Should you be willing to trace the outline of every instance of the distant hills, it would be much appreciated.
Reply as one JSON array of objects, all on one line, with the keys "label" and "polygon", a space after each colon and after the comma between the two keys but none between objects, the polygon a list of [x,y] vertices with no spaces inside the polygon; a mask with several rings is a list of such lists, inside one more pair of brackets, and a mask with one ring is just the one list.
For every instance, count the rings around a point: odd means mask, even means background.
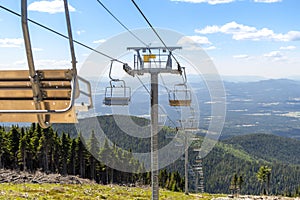
[{"label": "distant hills", "polygon": [[300,82],[287,79],[272,79],[270,80],[264,80],[256,82],[239,83],[225,82],[225,85],[227,97],[227,112],[225,125],[222,133],[222,137],[225,138],[235,135],[255,133],[268,133],[288,137],[300,139]]}]

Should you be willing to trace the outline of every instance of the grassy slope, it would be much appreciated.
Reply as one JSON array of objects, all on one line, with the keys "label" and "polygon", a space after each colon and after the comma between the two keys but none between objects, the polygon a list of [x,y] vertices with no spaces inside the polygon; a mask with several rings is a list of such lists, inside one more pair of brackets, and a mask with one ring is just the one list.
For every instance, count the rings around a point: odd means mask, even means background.
[{"label": "grassy slope", "polygon": [[[0,200],[15,199],[36,199],[40,200],[41,199],[45,200],[52,199],[74,199],[78,200],[83,199],[98,199],[121,200],[147,200],[151,198],[151,192],[150,188],[128,187],[124,187],[115,185],[105,186],[96,184],[94,185],[72,185],[50,184],[0,184]],[[192,194],[188,195],[185,195],[182,193],[166,191],[167,190],[160,190],[160,199],[176,200],[177,199],[183,200],[204,199],[211,199],[214,197],[221,196],[223,195],[214,195],[204,194],[203,198],[199,195]]]}]

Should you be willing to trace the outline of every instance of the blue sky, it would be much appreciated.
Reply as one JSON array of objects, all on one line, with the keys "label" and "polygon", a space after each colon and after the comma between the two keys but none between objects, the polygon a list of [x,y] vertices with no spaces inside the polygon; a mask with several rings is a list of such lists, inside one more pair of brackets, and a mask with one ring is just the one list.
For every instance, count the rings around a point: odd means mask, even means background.
[{"label": "blue sky", "polygon": [[[284,78],[296,76],[300,76],[300,17],[299,12],[300,0],[135,0],[154,27],[171,29],[190,37],[200,44],[213,61],[221,75],[248,76],[261,76],[271,78]],[[74,39],[96,48],[100,42],[125,31],[95,0],[69,0]],[[26,69],[26,60],[19,18],[0,9],[0,69]],[[55,68],[70,64],[70,58],[67,41],[32,24],[30,28],[32,39],[32,45],[34,49],[34,56],[37,68]],[[42,1],[38,0],[28,0],[29,17],[58,31],[66,34],[65,20],[61,0]],[[133,5],[130,0],[101,0],[129,29],[144,28],[148,26]],[[0,0],[1,5],[20,13],[20,1],[14,0]],[[76,45],[77,60],[81,65],[91,52]]]}]

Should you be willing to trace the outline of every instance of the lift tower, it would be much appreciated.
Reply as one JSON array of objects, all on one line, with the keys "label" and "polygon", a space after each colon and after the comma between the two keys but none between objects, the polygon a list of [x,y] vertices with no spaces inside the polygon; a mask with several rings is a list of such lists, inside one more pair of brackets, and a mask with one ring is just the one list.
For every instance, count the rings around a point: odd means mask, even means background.
[{"label": "lift tower", "polygon": [[158,148],[158,104],[159,106],[158,97],[158,75],[164,73],[173,74],[177,74],[181,75],[182,71],[181,67],[178,63],[176,69],[173,69],[172,62],[172,52],[177,49],[181,49],[181,47],[129,47],[126,49],[135,51],[134,60],[134,69],[130,68],[128,65],[124,65],[123,68],[128,74],[132,76],[139,75],[150,74],[151,78],[151,114],[151,179],[152,195],[152,199],[155,200],[159,199],[159,186],[158,175],[159,171]]}]

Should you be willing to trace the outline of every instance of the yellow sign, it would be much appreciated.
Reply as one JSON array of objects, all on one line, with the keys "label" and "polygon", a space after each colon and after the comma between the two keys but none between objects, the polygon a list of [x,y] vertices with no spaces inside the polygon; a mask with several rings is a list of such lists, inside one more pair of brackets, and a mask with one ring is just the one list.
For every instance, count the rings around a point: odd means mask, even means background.
[{"label": "yellow sign", "polygon": [[144,61],[145,62],[150,62],[150,59],[155,59],[156,57],[156,55],[154,54],[150,54],[146,55],[143,55]]}]

